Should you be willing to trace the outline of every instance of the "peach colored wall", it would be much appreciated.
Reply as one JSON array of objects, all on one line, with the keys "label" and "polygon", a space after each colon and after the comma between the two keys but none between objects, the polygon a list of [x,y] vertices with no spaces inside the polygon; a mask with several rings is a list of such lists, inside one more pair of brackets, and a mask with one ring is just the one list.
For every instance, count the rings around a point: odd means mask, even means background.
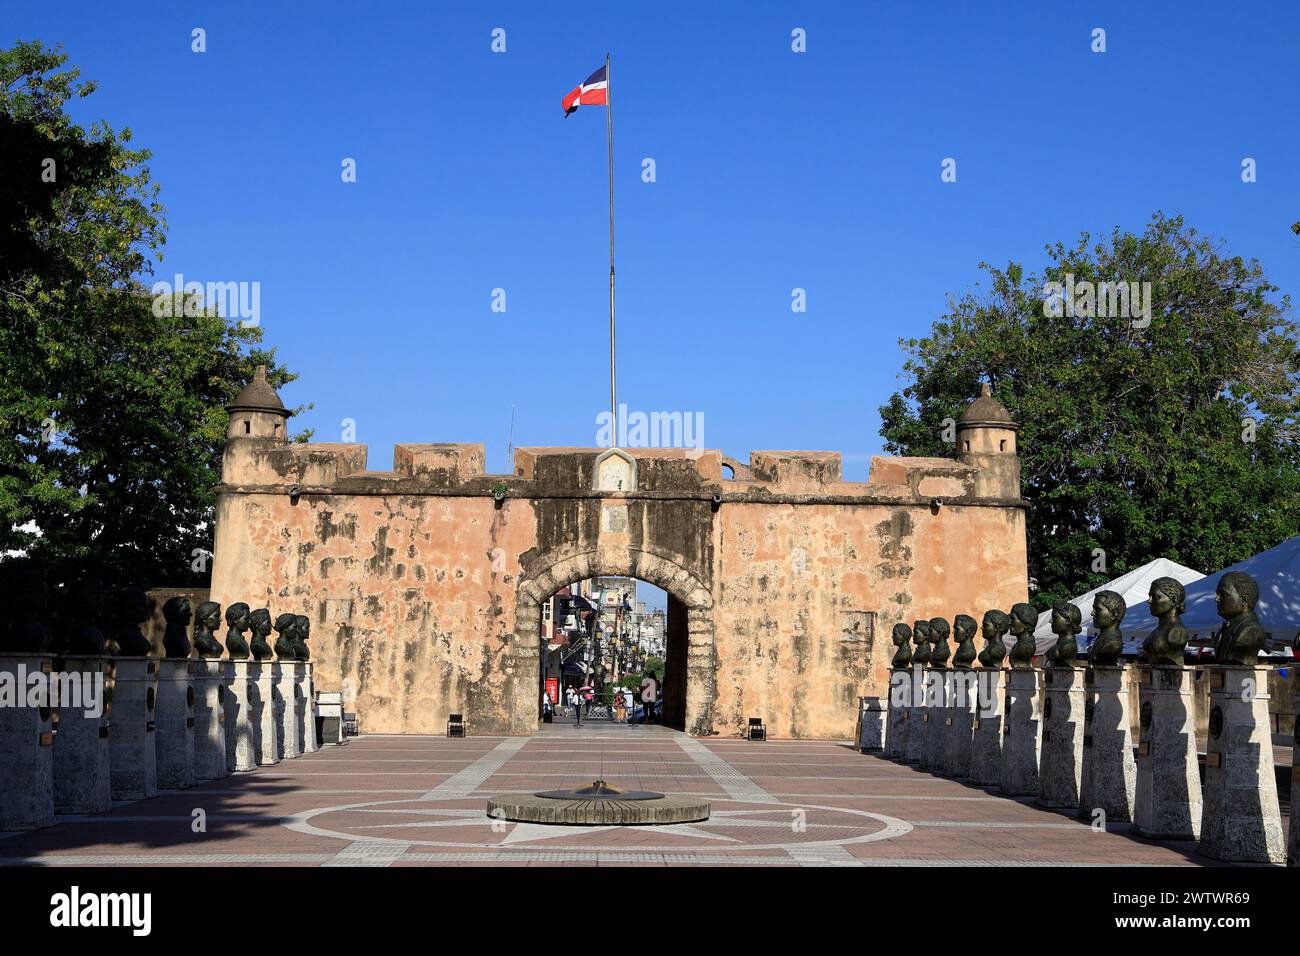
[{"label": "peach colored wall", "polygon": [[636,493],[591,493],[597,449],[520,449],[515,476],[482,476],[482,446],[406,446],[393,473],[365,472],[363,446],[279,446],[255,439],[230,442],[218,506],[212,599],[308,615],[318,687],[356,693],[350,704],[367,732],[441,733],[449,711],[466,713],[472,733],[529,733],[537,729],[537,601],[574,579],[597,574],[632,574],[669,589],[689,611],[687,726],[698,733],[737,734],[749,716],[763,716],[773,737],[851,738],[858,695],[884,694],[894,622],[1003,608],[1026,598],[1024,510],[1016,503],[973,496],[979,469],[944,459],[879,460],[867,485],[839,481],[839,457],[831,453],[763,452],[752,457],[756,479],[721,480],[718,452],[635,451],[640,476]]},{"label": "peach colored wall", "polygon": [[978,619],[987,608],[1006,608],[1027,597],[1024,514],[1019,508],[941,507],[935,515],[929,506],[809,505],[736,505],[723,507],[717,556],[715,628],[719,665],[713,727],[721,734],[739,733],[750,716],[762,716],[773,736],[851,738],[858,695],[885,694],[893,645],[888,638],[895,623],[968,612]]}]

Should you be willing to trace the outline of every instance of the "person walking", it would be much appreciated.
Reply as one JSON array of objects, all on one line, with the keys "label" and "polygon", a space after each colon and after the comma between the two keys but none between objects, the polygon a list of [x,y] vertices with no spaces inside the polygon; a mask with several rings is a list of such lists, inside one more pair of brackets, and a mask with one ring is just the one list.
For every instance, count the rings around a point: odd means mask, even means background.
[{"label": "person walking", "polygon": [[654,672],[647,672],[639,687],[641,700],[645,711],[645,724],[651,724],[654,720],[654,712],[658,691],[658,683]]}]

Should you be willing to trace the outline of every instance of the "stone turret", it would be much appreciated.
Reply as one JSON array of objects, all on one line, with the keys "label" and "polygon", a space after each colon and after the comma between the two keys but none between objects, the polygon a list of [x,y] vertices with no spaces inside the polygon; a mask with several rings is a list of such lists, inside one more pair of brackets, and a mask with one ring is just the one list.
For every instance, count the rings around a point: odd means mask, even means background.
[{"label": "stone turret", "polygon": [[287,419],[292,413],[286,409],[278,395],[267,379],[265,366],[259,366],[253,379],[226,408],[231,415],[228,430],[228,440],[245,438],[266,439],[282,442],[287,441]]},{"label": "stone turret", "polygon": [[963,412],[957,422],[957,460],[979,469],[975,484],[975,494],[981,497],[1016,500],[1021,498],[1020,463],[1016,446],[1016,434],[1020,426],[1013,421],[1008,411],[992,394],[988,382],[981,385],[981,394]]}]

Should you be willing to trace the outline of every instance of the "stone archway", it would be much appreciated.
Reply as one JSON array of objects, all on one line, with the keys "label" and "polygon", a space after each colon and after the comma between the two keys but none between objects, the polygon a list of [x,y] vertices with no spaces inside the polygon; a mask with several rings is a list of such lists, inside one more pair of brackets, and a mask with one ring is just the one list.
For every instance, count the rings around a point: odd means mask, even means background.
[{"label": "stone archway", "polygon": [[601,549],[539,557],[527,563],[535,569],[522,575],[517,585],[514,645],[518,652],[515,659],[522,664],[528,648],[534,649],[529,657],[532,681],[527,680],[527,671],[519,675],[530,696],[522,712],[533,713],[539,679],[538,628],[542,603],[564,586],[587,578],[618,575],[639,579],[662,589],[686,609],[685,730],[694,736],[713,736],[713,710],[716,697],[716,652],[714,634],[712,593],[697,577],[673,559],[641,549]]}]

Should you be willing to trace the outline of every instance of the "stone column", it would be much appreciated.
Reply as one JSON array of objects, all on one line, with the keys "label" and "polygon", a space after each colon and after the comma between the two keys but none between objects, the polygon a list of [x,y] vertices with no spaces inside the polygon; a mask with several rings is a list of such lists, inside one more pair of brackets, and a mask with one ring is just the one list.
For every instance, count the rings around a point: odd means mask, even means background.
[{"label": "stone column", "polygon": [[1084,743],[1085,703],[1084,671],[1070,667],[1052,667],[1043,670],[1044,682],[1043,725],[1040,755],[1039,788],[1037,802],[1041,806],[1076,810],[1079,806]]},{"label": "stone column", "polygon": [[[907,721],[905,739],[904,761],[909,764],[921,765],[924,753],[926,699],[929,694],[927,690],[933,671],[929,668],[920,668],[919,673],[914,669],[911,703],[907,711]],[[921,686],[915,685],[918,679]]]},{"label": "stone column", "polygon": [[255,758],[258,766],[270,766],[278,763],[280,759],[276,741],[278,721],[273,692],[273,670],[276,665],[270,661],[261,662],[249,660],[248,668],[249,725],[251,729]]},{"label": "stone column", "polygon": [[109,659],[108,693],[109,705],[110,774],[112,798],[116,800],[147,799],[157,794],[155,735],[155,716],[158,669],[157,658],[114,657]]},{"label": "stone column", "polygon": [[282,759],[290,759],[301,755],[298,734],[298,708],[296,696],[295,668],[296,662],[276,661],[273,667],[274,686],[273,693],[280,720],[277,729],[278,753]]},{"label": "stone column", "polygon": [[889,685],[889,705],[886,729],[885,754],[888,758],[895,760],[905,760],[906,732],[912,694],[910,672],[906,669],[891,669]]},{"label": "stone column", "polygon": [[302,745],[303,753],[311,753],[320,749],[317,737],[316,718],[316,706],[314,686],[314,668],[312,662],[304,662],[303,666],[304,670],[304,715]]},{"label": "stone column", "polygon": [[1134,813],[1134,833],[1151,838],[1178,840],[1199,839],[1202,811],[1202,796],[1195,737],[1190,702],[1195,669],[1175,666],[1139,666],[1139,741]]},{"label": "stone column", "polygon": [[953,686],[950,695],[947,721],[948,727],[948,745],[943,768],[944,774],[955,779],[965,779],[970,776],[973,744],[974,720],[978,697],[978,672],[968,668],[960,668],[953,671]]},{"label": "stone column", "polygon": [[[28,830],[52,825],[54,821],[53,788],[53,709],[47,706],[0,706],[0,830]],[[7,683],[18,693],[29,686],[29,675],[39,673],[50,675],[54,658],[48,654],[0,653],[0,681]]]},{"label": "stone column", "polygon": [[968,782],[974,786],[996,787],[1001,785],[1003,707],[1002,690],[1004,670],[991,668],[976,670],[979,691],[972,723],[972,735],[971,756]]},{"label": "stone column", "polygon": [[223,703],[226,756],[226,768],[230,772],[255,770],[258,765],[254,741],[254,732],[251,720],[250,693],[250,663],[246,660],[232,660],[227,662],[223,681],[224,691]]},{"label": "stone column", "polygon": [[1039,668],[1021,669],[1012,668],[1006,672],[1006,696],[1000,790],[1008,796],[1037,795],[1039,788],[1039,773],[1038,762],[1041,740],[1041,725],[1038,701]]},{"label": "stone column", "polygon": [[879,752],[883,749],[884,727],[884,711],[880,697],[862,697],[860,701],[857,741],[859,752]]},{"label": "stone column", "polygon": [[1203,811],[1198,853],[1207,857],[1230,862],[1283,863],[1286,857],[1272,750],[1267,667],[1209,666],[1210,712],[1207,745]]},{"label": "stone column", "polygon": [[58,720],[53,749],[53,794],[55,813],[90,814],[106,812],[112,805],[109,727],[106,696],[109,659],[103,655],[87,656],[76,655],[60,658],[56,664],[59,693],[56,712]]},{"label": "stone column", "polygon": [[1103,812],[1105,823],[1130,823],[1133,819],[1137,769],[1133,754],[1130,726],[1128,671],[1122,666],[1089,666],[1085,673],[1085,689],[1086,693],[1083,760],[1080,791],[1079,816],[1091,820],[1097,811]]},{"label": "stone column", "polygon": [[195,749],[194,778],[197,783],[228,777],[224,721],[225,675],[229,662],[215,659],[196,659],[192,661],[194,668],[194,743]]},{"label": "stone column", "polygon": [[156,715],[155,749],[158,787],[162,789],[183,789],[194,786],[195,748],[195,723],[194,712],[195,694],[192,682],[193,663],[187,659],[170,658],[158,660],[159,673]]},{"label": "stone column", "polygon": [[947,724],[949,692],[951,688],[951,671],[944,669],[933,669],[931,673],[931,686],[927,688],[923,720],[924,732],[924,745],[920,768],[933,773],[942,772],[946,759],[949,728]]},{"label": "stone column", "polygon": [[1293,699],[1293,712],[1295,719],[1293,727],[1292,771],[1291,784],[1291,811],[1289,828],[1287,865],[1291,867],[1300,867],[1300,823],[1295,822],[1297,815],[1295,809],[1297,796],[1300,792],[1300,680],[1293,676],[1292,680],[1295,691]]}]

